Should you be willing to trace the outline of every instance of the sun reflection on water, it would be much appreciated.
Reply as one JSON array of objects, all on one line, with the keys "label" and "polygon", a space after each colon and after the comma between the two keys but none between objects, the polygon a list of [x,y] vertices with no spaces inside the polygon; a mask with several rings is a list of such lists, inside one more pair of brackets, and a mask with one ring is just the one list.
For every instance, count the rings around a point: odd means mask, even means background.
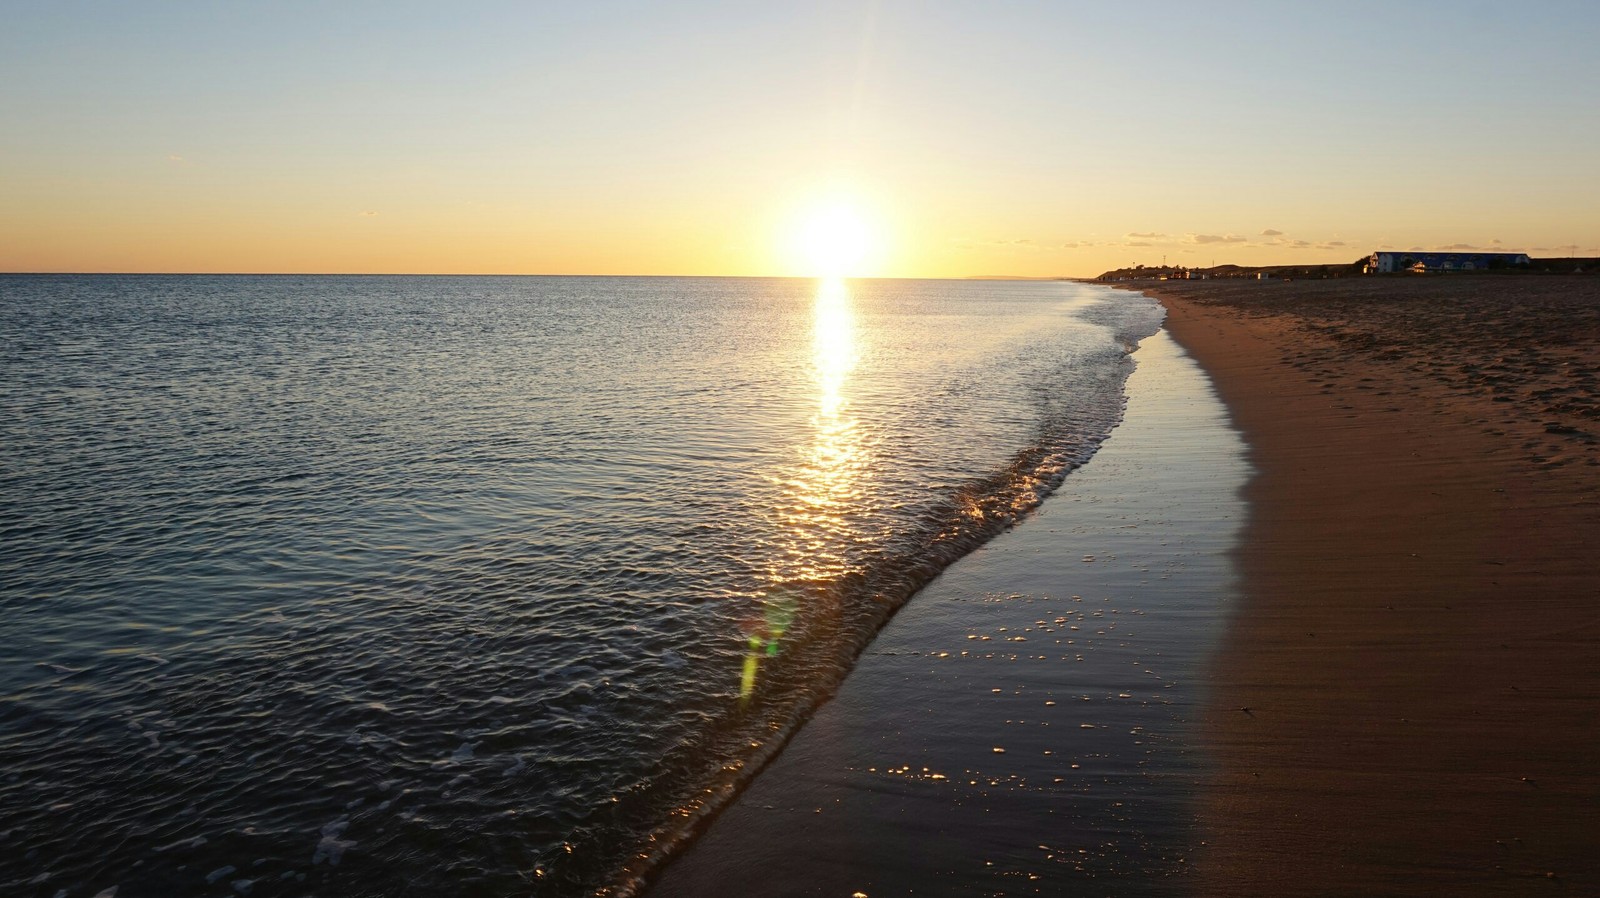
[{"label": "sun reflection on water", "polygon": [[[859,423],[850,413],[850,403],[844,387],[857,361],[854,315],[850,296],[844,282],[832,279],[820,282],[815,304],[813,336],[813,369],[819,394],[816,414],[813,419],[814,436],[796,487],[795,529],[804,530],[809,525],[831,531],[840,528],[847,501],[857,492],[857,482],[864,462]],[[843,559],[836,543],[824,564],[842,565]]]},{"label": "sun reflection on water", "polygon": [[847,551],[851,541],[849,514],[852,502],[858,498],[867,458],[861,424],[851,413],[851,402],[845,386],[858,361],[854,307],[846,282],[831,278],[819,281],[813,307],[811,371],[817,395],[810,442],[803,448],[798,463],[783,481],[788,500],[777,512],[782,535],[767,576],[770,584],[763,614],[745,624],[749,646],[741,676],[741,697],[748,698],[754,690],[762,657],[776,657],[780,641],[793,616],[796,602],[803,596],[852,571]]}]

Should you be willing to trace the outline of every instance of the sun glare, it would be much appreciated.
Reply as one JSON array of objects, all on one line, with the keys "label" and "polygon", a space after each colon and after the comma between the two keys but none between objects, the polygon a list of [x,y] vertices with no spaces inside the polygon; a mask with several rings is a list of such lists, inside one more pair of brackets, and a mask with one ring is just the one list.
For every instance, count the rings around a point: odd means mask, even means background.
[{"label": "sun glare", "polygon": [[877,261],[881,241],[875,224],[855,206],[844,201],[815,205],[800,217],[791,238],[794,263],[803,275],[832,278],[858,276],[869,273]]}]

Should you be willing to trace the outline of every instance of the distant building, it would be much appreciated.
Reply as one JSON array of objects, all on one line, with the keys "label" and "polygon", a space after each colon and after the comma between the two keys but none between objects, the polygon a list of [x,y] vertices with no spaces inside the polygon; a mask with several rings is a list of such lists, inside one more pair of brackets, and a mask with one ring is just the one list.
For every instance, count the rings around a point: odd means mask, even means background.
[{"label": "distant building", "polygon": [[1524,266],[1531,262],[1525,253],[1451,252],[1422,252],[1418,251],[1400,252],[1380,251],[1372,254],[1365,266],[1366,273],[1389,273],[1403,271],[1467,271]]}]

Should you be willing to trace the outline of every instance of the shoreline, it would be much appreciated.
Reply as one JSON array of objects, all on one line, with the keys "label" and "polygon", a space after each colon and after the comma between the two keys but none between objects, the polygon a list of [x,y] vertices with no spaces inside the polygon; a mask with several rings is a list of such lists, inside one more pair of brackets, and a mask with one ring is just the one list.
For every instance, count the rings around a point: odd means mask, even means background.
[{"label": "shoreline", "polygon": [[1247,442],[1257,474],[1245,492],[1252,511],[1238,554],[1245,594],[1211,674],[1213,690],[1203,733],[1216,766],[1199,811],[1207,847],[1197,869],[1201,894],[1525,894],[1535,887],[1600,891],[1600,862],[1593,850],[1600,823],[1596,698],[1600,696],[1600,567],[1591,555],[1600,536],[1595,410],[1600,281],[1588,279],[1460,279],[1176,284],[1142,290],[1169,307],[1167,330],[1207,369]]},{"label": "shoreline", "polygon": [[[1186,504],[1088,524],[1076,514],[1122,500],[1142,476],[1175,471],[1215,488],[1218,469],[1183,439],[1157,469],[1127,463],[1152,396],[1184,404],[1147,381],[1160,367],[1142,346],[1123,426],[1032,517],[949,569],[893,619],[831,702],[684,855],[665,868],[648,895],[1049,893],[1079,887],[1142,895],[1519,894],[1600,890],[1593,834],[1600,831],[1600,708],[1600,570],[1590,554],[1600,533],[1600,364],[1600,279],[1449,279],[1169,285],[1146,291],[1169,309],[1161,337],[1226,406],[1213,426],[1246,439],[1233,445],[1239,539]],[[1180,609],[1179,626],[1213,628],[1158,728],[1136,723],[1113,753],[1070,742],[1064,770],[1048,752],[1073,730],[1016,730],[1044,711],[1041,687],[1080,701],[1125,693],[1081,688],[1076,665],[1051,665],[1033,682],[1016,662],[953,677],[926,662],[995,627],[1009,600],[1049,601],[1110,566],[1074,564],[1085,540],[1149,536],[1165,547],[1175,520],[1188,526],[1161,577],[1202,575],[1213,601]],[[1130,767],[1111,760],[1146,742],[1157,746]],[[1096,501],[1076,507],[1074,492],[1104,489]]]},{"label": "shoreline", "polygon": [[1124,418],[1096,454],[1026,519],[951,566],[898,612],[863,655],[840,689],[773,762],[646,891],[652,897],[738,895],[1048,894],[1094,882],[1115,883],[1119,894],[1182,895],[1192,883],[1194,800],[1206,766],[1191,748],[1204,699],[1201,672],[1217,641],[1234,580],[1229,550],[1245,511],[1237,494],[1246,477],[1239,443],[1205,377],[1163,331],[1139,345]]}]

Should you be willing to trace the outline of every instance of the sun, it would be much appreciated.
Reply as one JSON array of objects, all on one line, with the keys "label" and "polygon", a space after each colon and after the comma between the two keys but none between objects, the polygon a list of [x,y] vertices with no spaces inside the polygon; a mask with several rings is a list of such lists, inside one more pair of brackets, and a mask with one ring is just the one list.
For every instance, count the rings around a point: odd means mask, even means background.
[{"label": "sun", "polygon": [[803,275],[829,278],[859,276],[869,272],[876,266],[882,246],[881,229],[858,205],[845,200],[831,200],[813,204],[798,215],[789,239],[792,263]]}]

